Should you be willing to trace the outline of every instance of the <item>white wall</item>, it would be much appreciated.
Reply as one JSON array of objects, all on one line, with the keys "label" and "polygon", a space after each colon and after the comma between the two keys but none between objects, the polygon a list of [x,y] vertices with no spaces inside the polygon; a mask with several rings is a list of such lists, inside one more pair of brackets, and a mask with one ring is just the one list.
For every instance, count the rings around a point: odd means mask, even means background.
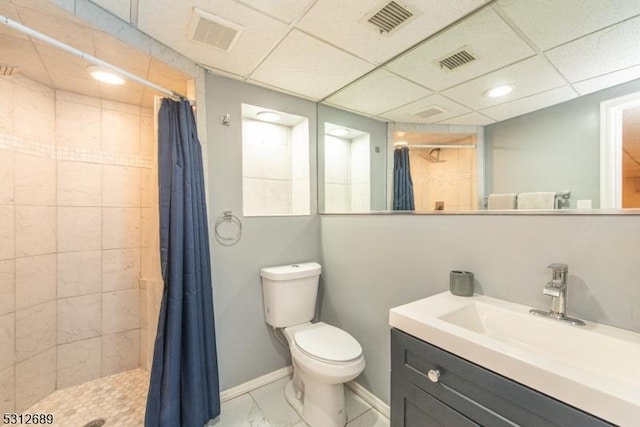
[{"label": "white wall", "polygon": [[291,131],[291,212],[294,214],[310,214],[311,196],[310,190],[309,153],[310,148],[309,139],[309,128],[307,120],[302,122],[294,126]]},{"label": "white wall", "polygon": [[370,137],[369,134],[354,138],[351,142],[351,154],[350,152],[351,165],[350,169],[351,201],[350,211],[355,212],[369,212],[371,209],[371,188],[370,165]]},{"label": "white wall", "polygon": [[280,125],[242,118],[242,145],[243,163],[242,167],[243,183],[243,211],[245,215],[258,215],[281,214],[290,212],[291,208],[290,182],[291,178],[291,156],[289,132],[289,128]]},{"label": "white wall", "polygon": [[345,329],[362,344],[367,363],[365,372],[356,380],[388,403],[390,375],[388,310],[392,307],[448,290],[449,270],[455,269],[473,271],[478,282],[477,292],[531,306],[548,309],[550,304],[549,297],[542,295],[542,288],[551,276],[546,266],[555,261],[569,264],[569,288],[568,311],[570,315],[640,332],[640,288],[638,284],[638,255],[640,251],[640,216],[577,215],[573,216],[483,215],[427,215],[378,215],[322,216],[323,290],[322,319]]},{"label": "white wall", "polygon": [[243,214],[249,216],[272,215],[304,215],[310,213],[309,152],[308,121],[304,120],[296,126],[288,126],[242,118],[242,148],[243,162],[242,166],[243,186]]},{"label": "white wall", "polygon": [[[387,123],[321,104],[317,105],[319,127],[318,136],[320,143],[318,149],[318,178],[320,185],[318,189],[320,209],[321,212],[330,212],[325,205],[327,197],[324,193],[326,189],[325,183],[330,182],[325,178],[326,168],[330,167],[325,161],[325,157],[329,156],[325,151],[325,122],[335,125],[366,132],[369,136],[369,174],[370,182],[369,201],[370,209],[374,211],[387,210],[387,179],[386,175],[387,161]],[[340,212],[346,212],[350,209],[341,209]],[[344,206],[350,206],[351,202],[345,197],[349,204]]]},{"label": "white wall", "polygon": [[345,139],[329,135],[324,135],[324,155],[325,163],[324,176],[324,198],[325,212],[347,212],[351,211],[351,191],[350,187],[351,163],[351,156],[350,141]]},{"label": "white wall", "polygon": [[365,212],[370,211],[371,190],[370,165],[370,135],[364,135],[351,139],[346,139],[329,135],[324,135],[324,208],[326,213]]}]

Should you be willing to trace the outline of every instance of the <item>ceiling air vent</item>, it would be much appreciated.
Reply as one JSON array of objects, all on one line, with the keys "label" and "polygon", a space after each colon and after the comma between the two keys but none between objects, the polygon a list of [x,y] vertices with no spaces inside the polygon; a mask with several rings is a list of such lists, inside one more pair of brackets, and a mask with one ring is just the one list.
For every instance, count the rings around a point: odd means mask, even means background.
[{"label": "ceiling air vent", "polygon": [[216,48],[228,52],[230,51],[242,32],[243,27],[217,16],[201,10],[197,8],[194,8],[189,27],[188,35],[190,39]]},{"label": "ceiling air vent", "polygon": [[444,108],[436,105],[432,105],[422,110],[412,113],[412,115],[425,119],[442,113],[446,111],[448,111]]},{"label": "ceiling air vent", "polygon": [[440,67],[452,70],[468,63],[477,60],[465,47],[446,57],[437,61]]},{"label": "ceiling air vent", "polygon": [[14,66],[12,66],[0,65],[0,76],[12,76],[16,71],[18,67]]},{"label": "ceiling air vent", "polygon": [[365,21],[376,27],[380,34],[388,35],[396,31],[403,25],[420,14],[416,9],[405,4],[402,5],[394,1],[386,3],[382,8],[373,11],[365,16]]}]

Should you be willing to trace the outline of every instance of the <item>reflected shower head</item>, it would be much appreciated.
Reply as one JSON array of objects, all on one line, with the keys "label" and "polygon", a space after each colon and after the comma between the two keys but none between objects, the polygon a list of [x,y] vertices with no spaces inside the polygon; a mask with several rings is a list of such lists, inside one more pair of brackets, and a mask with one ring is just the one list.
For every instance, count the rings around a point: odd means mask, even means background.
[{"label": "reflected shower head", "polygon": [[13,76],[15,72],[16,72],[18,68],[17,66],[3,65],[0,64],[0,76]]},{"label": "reflected shower head", "polygon": [[436,148],[431,150],[427,153],[420,153],[419,155],[429,162],[433,163],[444,162],[446,161],[440,159],[440,154],[441,150],[440,148]]}]

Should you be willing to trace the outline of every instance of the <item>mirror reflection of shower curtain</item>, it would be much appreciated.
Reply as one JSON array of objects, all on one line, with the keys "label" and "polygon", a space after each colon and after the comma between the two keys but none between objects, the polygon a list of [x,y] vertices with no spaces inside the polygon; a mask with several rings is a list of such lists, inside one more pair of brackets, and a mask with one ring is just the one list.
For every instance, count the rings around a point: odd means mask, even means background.
[{"label": "mirror reflection of shower curtain", "polygon": [[414,210],[415,208],[413,188],[413,184],[411,176],[409,155],[409,151],[408,147],[399,147],[394,150],[394,182],[393,205],[393,210]]}]

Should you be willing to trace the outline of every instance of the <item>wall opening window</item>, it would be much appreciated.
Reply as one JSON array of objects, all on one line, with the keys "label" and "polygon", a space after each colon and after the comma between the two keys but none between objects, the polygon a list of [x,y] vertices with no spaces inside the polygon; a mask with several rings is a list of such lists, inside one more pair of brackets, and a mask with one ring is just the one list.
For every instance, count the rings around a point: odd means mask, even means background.
[{"label": "wall opening window", "polygon": [[343,212],[367,212],[371,210],[370,142],[370,134],[362,131],[341,126],[326,122],[325,126],[324,145],[325,166],[324,171],[324,212],[328,213]]},{"label": "wall opening window", "polygon": [[242,104],[243,202],[243,216],[310,215],[309,124],[308,118],[247,104]]}]

